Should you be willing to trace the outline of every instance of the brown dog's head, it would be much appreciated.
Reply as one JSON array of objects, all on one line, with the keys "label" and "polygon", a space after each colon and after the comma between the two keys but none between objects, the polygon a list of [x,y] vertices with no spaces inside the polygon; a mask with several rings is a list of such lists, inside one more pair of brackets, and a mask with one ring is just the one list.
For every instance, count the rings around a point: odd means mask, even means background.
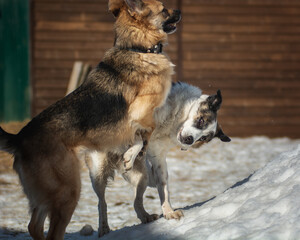
[{"label": "brown dog's head", "polygon": [[147,49],[151,48],[156,45],[165,43],[167,40],[167,34],[170,34],[176,31],[176,24],[181,20],[181,14],[179,10],[172,10],[166,9],[162,3],[156,0],[109,0],[109,9],[116,18],[115,28],[116,36],[115,45],[122,48],[130,48],[135,47]]}]

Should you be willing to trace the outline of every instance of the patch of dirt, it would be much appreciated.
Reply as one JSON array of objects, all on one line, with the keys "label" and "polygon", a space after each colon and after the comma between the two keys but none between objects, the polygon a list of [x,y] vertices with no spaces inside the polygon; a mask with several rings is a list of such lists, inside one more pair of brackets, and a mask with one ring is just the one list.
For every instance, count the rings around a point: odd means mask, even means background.
[{"label": "patch of dirt", "polygon": [[[0,151],[0,174],[3,173],[7,173],[13,171],[13,157],[12,155],[2,151]],[[10,133],[14,133],[15,134],[19,132],[28,122],[28,119],[27,121],[21,122],[20,122],[0,123],[0,126],[6,131]]]}]

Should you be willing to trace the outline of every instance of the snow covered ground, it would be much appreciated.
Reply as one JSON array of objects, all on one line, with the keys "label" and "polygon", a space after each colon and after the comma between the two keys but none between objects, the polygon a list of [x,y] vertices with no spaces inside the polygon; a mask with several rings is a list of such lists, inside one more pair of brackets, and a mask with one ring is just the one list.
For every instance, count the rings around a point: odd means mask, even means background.
[{"label": "snow covered ground", "polygon": [[[245,139],[234,138],[231,143],[222,143],[216,139],[199,149],[193,149],[186,152],[175,150],[170,153],[168,158],[171,199],[174,208],[183,208],[185,216],[181,221],[172,220],[168,221],[162,218],[150,224],[140,225],[133,209],[133,192],[130,186],[120,178],[116,178],[107,191],[108,215],[110,225],[113,230],[120,229],[107,235],[102,239],[229,239],[300,239],[300,140],[293,141],[286,138],[276,139],[270,139],[263,137],[254,137]],[[31,239],[26,232],[29,219],[27,211],[27,200],[23,195],[15,174],[1,174],[0,179],[0,239]],[[98,214],[97,209],[97,198],[91,187],[87,171],[84,167],[82,175],[82,190],[81,199],[67,230],[66,239],[96,239],[96,232],[90,237],[80,236],[78,232],[86,223],[97,229]],[[145,208],[150,213],[161,213],[158,197],[155,189],[148,189],[145,194]],[[229,188],[246,177],[246,180],[234,187]],[[254,174],[249,178],[249,174]]]}]

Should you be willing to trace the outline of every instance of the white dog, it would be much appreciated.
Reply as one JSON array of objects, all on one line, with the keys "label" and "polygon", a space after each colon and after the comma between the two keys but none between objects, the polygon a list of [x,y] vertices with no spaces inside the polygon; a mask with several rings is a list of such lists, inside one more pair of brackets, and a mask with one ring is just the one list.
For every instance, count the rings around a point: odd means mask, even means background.
[{"label": "white dog", "polygon": [[114,177],[114,171],[118,170],[127,181],[134,185],[135,189],[135,196],[134,207],[138,217],[143,223],[151,222],[159,217],[156,214],[150,215],[146,212],[143,206],[143,195],[147,186],[156,187],[160,197],[163,215],[167,219],[179,219],[183,214],[181,210],[174,211],[170,203],[168,188],[168,175],[166,159],[167,154],[170,148],[177,146],[186,151],[190,146],[198,147],[216,137],[220,138],[223,142],[229,142],[230,138],[224,134],[217,121],[217,112],[221,105],[222,99],[220,90],[213,96],[203,95],[200,89],[185,83],[175,83],[173,86],[165,104],[160,108],[155,111],[155,115],[156,127],[150,139],[146,153],[146,162],[143,154],[139,154],[130,171],[126,171],[127,167],[124,168],[123,156],[129,152],[139,152],[141,147],[140,143],[129,148],[125,146],[108,152],[100,152],[87,150],[85,153],[85,159],[90,172],[93,187],[99,199],[99,237],[109,232],[109,228],[107,218],[107,206],[105,200],[105,190],[108,179]]}]

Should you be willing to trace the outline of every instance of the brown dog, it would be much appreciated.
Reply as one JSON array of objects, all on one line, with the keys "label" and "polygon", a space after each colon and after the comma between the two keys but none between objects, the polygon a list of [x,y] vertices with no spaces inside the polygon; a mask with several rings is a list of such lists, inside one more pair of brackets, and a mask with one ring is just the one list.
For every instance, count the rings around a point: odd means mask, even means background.
[{"label": "brown dog", "polygon": [[80,191],[80,181],[79,164],[76,152],[77,147],[81,146],[102,151],[107,151],[112,147],[130,143],[134,140],[135,134],[139,129],[148,131],[148,138],[155,127],[153,116],[154,109],[163,104],[171,86],[171,76],[173,72],[173,65],[165,55],[161,53],[162,46],[167,42],[167,34],[176,31],[176,24],[180,19],[180,11],[166,10],[161,2],[154,0],[109,0],[109,9],[116,17],[115,29],[116,35],[115,46],[106,52],[102,62],[90,73],[87,80],[78,89],[45,110],[36,117],[16,135],[10,134],[0,128],[0,149],[11,153],[15,155],[14,165],[29,201],[32,214],[30,223],[28,227],[31,235],[35,240],[44,238],[44,222],[46,217],[50,216],[50,226],[47,239],[59,240],[64,238],[64,233],[79,199]]}]

